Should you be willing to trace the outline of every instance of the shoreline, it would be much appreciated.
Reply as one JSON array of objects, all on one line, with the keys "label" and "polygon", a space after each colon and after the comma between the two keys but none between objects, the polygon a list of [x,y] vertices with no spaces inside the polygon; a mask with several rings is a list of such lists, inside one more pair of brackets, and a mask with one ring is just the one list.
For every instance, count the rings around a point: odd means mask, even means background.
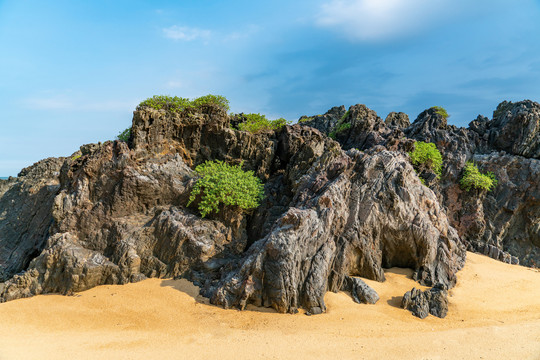
[{"label": "shoreline", "polygon": [[314,316],[279,314],[272,310],[250,306],[245,311],[227,310],[208,304],[208,300],[198,296],[198,288],[186,280],[150,279],[138,283],[100,286],[72,296],[42,295],[0,304],[0,359],[42,359],[44,352],[56,359],[90,359],[98,357],[116,359],[173,358],[218,358],[222,359],[273,358],[284,359],[303,358],[389,359],[507,359],[510,353],[513,358],[537,360],[540,355],[540,273],[537,269],[505,264],[475,253],[468,253],[468,259],[464,269],[458,273],[458,285],[450,291],[448,316],[443,319],[430,316],[422,321],[398,306],[402,295],[413,287],[420,286],[410,278],[411,270],[394,268],[386,271],[386,283],[364,280],[378,292],[380,299],[376,305],[362,305],[354,303],[350,296],[344,292],[326,294],[327,313]]}]

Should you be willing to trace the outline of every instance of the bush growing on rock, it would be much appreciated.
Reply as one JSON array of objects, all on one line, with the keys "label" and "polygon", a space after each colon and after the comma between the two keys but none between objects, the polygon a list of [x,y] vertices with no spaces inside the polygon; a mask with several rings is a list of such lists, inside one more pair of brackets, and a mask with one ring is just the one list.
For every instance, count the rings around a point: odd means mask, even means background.
[{"label": "bush growing on rock", "polygon": [[434,106],[430,109],[434,109],[436,113],[440,115],[446,119],[450,116],[447,111],[447,110],[440,106]]},{"label": "bush growing on rock", "polygon": [[329,133],[329,137],[335,140],[337,134],[343,131],[350,129],[352,125],[350,122],[346,122],[346,120],[350,112],[351,111],[347,111],[340,119],[333,130]]},{"label": "bush growing on rock", "polygon": [[229,101],[224,96],[218,95],[211,95],[211,94],[196,98],[192,100],[175,96],[173,97],[165,95],[156,95],[143,101],[137,106],[137,110],[145,107],[149,107],[157,110],[162,109],[173,112],[181,112],[187,109],[200,107],[206,105],[216,105],[223,108],[225,111],[229,111]]},{"label": "bush growing on rock", "polygon": [[477,166],[470,160],[465,166],[463,176],[460,181],[460,185],[464,190],[469,191],[474,188],[479,189],[490,191],[496,186],[498,182],[495,176],[492,172],[487,172],[486,174],[482,174],[479,170]]},{"label": "bush growing on rock", "polygon": [[416,169],[426,167],[431,170],[439,177],[441,176],[442,172],[442,156],[437,148],[434,143],[429,143],[418,141],[415,145],[414,151],[408,153],[411,159],[411,162]]},{"label": "bush growing on rock", "polygon": [[188,204],[188,207],[192,203],[200,196],[200,200],[198,204],[198,208],[202,217],[213,212],[218,212],[220,205],[237,207],[242,210],[248,210],[258,207],[264,193],[264,186],[259,179],[254,175],[253,171],[243,171],[241,168],[242,164],[238,165],[230,165],[221,161],[208,161],[196,167],[195,171],[200,176],[191,192]]},{"label": "bush growing on rock", "polygon": [[242,131],[247,131],[253,133],[257,133],[262,131],[275,130],[279,130],[280,128],[288,123],[284,118],[280,118],[275,120],[268,120],[265,115],[257,113],[244,114],[245,121],[238,125],[238,129]]},{"label": "bush growing on rock", "polygon": [[122,141],[127,143],[131,135],[131,128],[128,128],[118,134],[117,137],[118,140]]}]

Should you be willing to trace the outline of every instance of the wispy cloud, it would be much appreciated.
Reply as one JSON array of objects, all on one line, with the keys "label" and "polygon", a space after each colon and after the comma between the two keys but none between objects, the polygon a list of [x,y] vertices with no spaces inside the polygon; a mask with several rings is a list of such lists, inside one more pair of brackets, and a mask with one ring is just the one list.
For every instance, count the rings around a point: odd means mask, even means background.
[{"label": "wispy cloud", "polygon": [[447,17],[450,5],[457,3],[448,0],[330,0],[322,5],[316,20],[317,24],[322,27],[335,28],[354,40],[361,41],[375,41],[386,40],[409,35],[443,20]]},{"label": "wispy cloud", "polygon": [[210,38],[211,34],[210,30],[196,28],[184,26],[173,25],[173,26],[163,29],[163,33],[165,37],[174,40],[191,41],[195,40],[200,39],[206,40]]}]

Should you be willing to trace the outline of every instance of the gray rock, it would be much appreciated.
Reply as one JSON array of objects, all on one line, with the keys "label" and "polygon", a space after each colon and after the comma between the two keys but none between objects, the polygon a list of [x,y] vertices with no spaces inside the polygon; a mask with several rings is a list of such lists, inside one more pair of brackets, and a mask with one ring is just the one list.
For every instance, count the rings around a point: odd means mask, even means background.
[{"label": "gray rock", "polygon": [[408,115],[402,112],[392,112],[390,113],[389,113],[385,120],[386,127],[387,126],[400,128],[398,129],[404,129],[410,126],[410,123]]},{"label": "gray rock", "polygon": [[298,124],[305,126],[309,126],[314,128],[327,135],[328,135],[340,120],[346,113],[345,106],[334,107],[329,110],[323,115],[303,116],[298,120]]},{"label": "gray rock", "polygon": [[430,289],[422,292],[421,290],[414,288],[410,291],[405,293],[402,299],[401,307],[410,311],[416,316],[422,319],[426,318],[430,314],[442,318],[446,317],[448,310],[448,294],[445,286],[439,284]]},{"label": "gray rock", "polygon": [[344,280],[342,290],[345,291],[349,291],[354,301],[358,303],[375,304],[379,299],[379,297],[375,290],[368,286],[362,279],[355,277],[346,276]]}]

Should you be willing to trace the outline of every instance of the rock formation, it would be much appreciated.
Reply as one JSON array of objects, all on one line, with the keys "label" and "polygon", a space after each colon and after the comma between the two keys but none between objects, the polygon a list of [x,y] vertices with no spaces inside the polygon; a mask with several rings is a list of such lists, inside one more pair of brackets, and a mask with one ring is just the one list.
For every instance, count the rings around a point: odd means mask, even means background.
[{"label": "rock formation", "polygon": [[[185,277],[196,283],[213,304],[243,309],[249,304],[271,307],[280,312],[296,312],[299,307],[314,315],[325,311],[325,291],[349,291],[356,302],[375,303],[379,296],[357,276],[384,282],[384,268],[396,266],[412,268],[419,284],[448,289],[456,284],[456,275],[464,264],[466,246],[489,253],[507,262],[534,264],[538,261],[539,223],[538,159],[522,157],[536,154],[537,130],[533,125],[539,104],[530,102],[504,105],[492,121],[479,117],[468,130],[451,127],[434,110],[427,110],[409,127],[405,114],[393,114],[384,121],[364,105],[332,108],[327,114],[302,119],[302,123],[256,134],[232,129],[230,116],[219,106],[205,105],[176,113],[144,107],[135,111],[129,144],[118,141],[83,146],[73,157],[44,160],[21,172],[18,178],[0,182],[0,302],[45,293],[69,294],[103,284],[122,284],[150,277]],[[194,205],[187,207],[190,192],[197,179],[193,167],[208,160],[222,160],[252,170],[265,184],[265,198],[257,209],[246,213],[222,206],[219,212],[201,219]],[[447,163],[441,182],[422,185],[406,154],[413,148],[414,140],[434,141],[440,149]],[[501,182],[494,192],[466,194],[456,185],[465,162],[473,157],[482,169],[494,171]],[[520,132],[523,146],[507,146],[504,141],[516,129],[515,120],[530,127]],[[520,154],[503,154],[502,149]]]},{"label": "rock formation", "polygon": [[403,296],[402,300],[401,307],[410,311],[416,316],[423,319],[430,314],[443,319],[447,315],[448,309],[448,293],[444,285],[437,284],[437,285],[423,292],[421,290],[414,288]]},{"label": "rock formation", "polygon": [[[336,132],[336,139],[345,148],[356,148],[365,150],[379,146],[395,151],[410,151],[412,147],[411,140],[434,142],[443,155],[443,173],[440,180],[433,174],[421,174],[430,188],[434,191],[447,214],[449,221],[469,248],[508,263],[520,263],[530,266],[538,266],[540,262],[539,222],[540,218],[539,196],[540,136],[540,104],[529,100],[516,103],[503,102],[496,108],[492,120],[480,115],[466,129],[447,124],[447,119],[434,108],[423,111],[412,124],[407,126],[408,118],[398,113],[390,113],[384,123],[376,114],[362,105],[351,106],[349,114],[356,114],[347,130]],[[476,190],[466,192],[460,188],[459,183],[466,161],[474,161],[482,171],[492,171],[498,179],[498,186],[490,192]],[[329,134],[337,129],[337,125],[327,133]]]}]

